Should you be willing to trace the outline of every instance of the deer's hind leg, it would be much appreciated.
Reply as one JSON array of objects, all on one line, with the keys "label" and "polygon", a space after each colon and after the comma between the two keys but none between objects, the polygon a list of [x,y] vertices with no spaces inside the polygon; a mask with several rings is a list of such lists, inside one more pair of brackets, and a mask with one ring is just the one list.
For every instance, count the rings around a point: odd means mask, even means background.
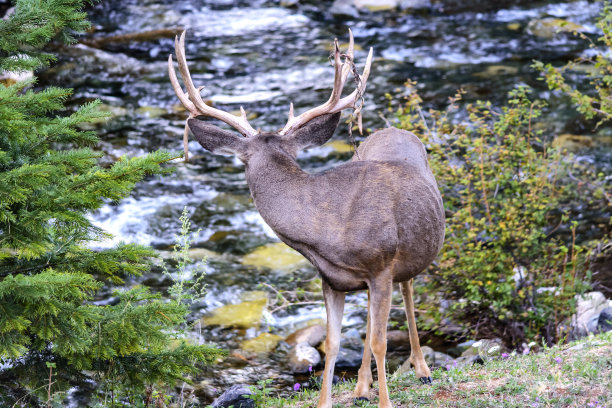
[{"label": "deer's hind leg", "polygon": [[331,397],[332,385],[335,363],[339,350],[342,320],[345,300],[345,293],[334,290],[323,280],[323,293],[325,302],[327,318],[327,335],[325,345],[326,354],[322,385],[318,404],[318,408],[332,408],[332,399]]},{"label": "deer's hind leg", "polygon": [[364,351],[361,366],[358,373],[358,379],[354,393],[354,398],[357,400],[367,400],[368,398],[370,387],[373,381],[371,366],[371,360],[372,354],[370,344],[371,333],[370,332],[371,328],[370,305],[370,293],[368,289],[368,302],[366,330],[366,336],[364,344]]},{"label": "deer's hind leg", "polygon": [[370,320],[369,341],[372,352],[376,362],[378,377],[379,399],[379,408],[392,408],[389,397],[386,379],[386,372],[385,361],[387,345],[387,323],[390,309],[393,284],[391,274],[386,274],[370,282],[369,287],[370,298],[369,311]]},{"label": "deer's hind leg", "polygon": [[431,384],[431,373],[421,350],[415,318],[413,296],[413,279],[408,280],[410,281],[400,283],[401,292],[403,297],[409,332],[410,343],[411,347],[410,362],[415,368],[415,374],[423,384]]}]

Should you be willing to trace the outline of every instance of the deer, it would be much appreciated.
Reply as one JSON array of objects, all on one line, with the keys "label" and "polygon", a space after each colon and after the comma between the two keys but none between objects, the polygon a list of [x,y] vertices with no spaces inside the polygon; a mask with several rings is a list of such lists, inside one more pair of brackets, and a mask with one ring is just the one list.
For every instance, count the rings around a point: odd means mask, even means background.
[{"label": "deer", "polygon": [[[444,241],[445,219],[443,203],[422,142],[412,132],[390,127],[371,133],[357,148],[352,160],[326,171],[310,174],[301,169],[296,160],[298,151],[326,143],[334,134],[343,109],[354,108],[361,128],[361,104],[357,105],[365,89],[372,63],[373,51],[371,47],[361,76],[354,67],[354,39],[351,30],[347,53],[341,55],[337,38],[334,42],[334,82],[330,97],[325,103],[296,116],[291,103],[286,125],[281,130],[270,132],[256,130],[249,124],[244,108],[237,116],[206,104],[191,79],[185,55],[185,32],[175,39],[175,52],[186,93],[181,86],[176,75],[172,55],[167,59],[170,81],[179,100],[189,113],[186,126],[203,148],[215,154],[233,154],[244,164],[246,179],[255,207],[280,240],[300,253],[316,268],[321,277],[327,324],[324,370],[318,408],[332,408],[331,390],[335,363],[339,350],[346,292],[368,290],[366,331],[363,356],[354,393],[355,400],[368,400],[372,382],[371,358],[373,354],[378,374],[379,408],[392,408],[388,393],[385,368],[387,325],[394,283],[399,283],[404,302],[411,348],[410,361],[420,382],[431,384],[431,374],[420,347],[413,298],[413,278],[426,269],[436,257]],[[345,82],[351,71],[356,77],[356,86],[352,93],[342,98]],[[196,118],[200,116],[218,119],[236,130],[240,135]]]}]

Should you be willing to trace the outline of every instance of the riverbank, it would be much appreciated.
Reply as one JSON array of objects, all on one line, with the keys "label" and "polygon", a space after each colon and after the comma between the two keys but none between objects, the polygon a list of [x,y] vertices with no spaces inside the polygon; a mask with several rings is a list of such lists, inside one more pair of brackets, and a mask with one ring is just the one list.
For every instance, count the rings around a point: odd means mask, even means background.
[{"label": "riverbank", "polygon": [[[590,336],[568,344],[543,349],[538,353],[524,355],[512,354],[471,367],[448,367],[434,370],[432,376],[434,380],[432,386],[422,386],[411,371],[404,375],[388,375],[391,400],[396,408],[405,407],[579,407],[607,408],[612,405],[612,331],[598,335]],[[258,407],[287,407],[302,408],[316,406],[319,390],[298,391],[291,399],[278,399],[259,390],[254,396]],[[352,406],[352,391],[355,385],[354,381],[341,382],[333,388],[334,407]],[[375,407],[378,401],[375,383],[370,395],[370,403],[363,403],[363,407]]]}]

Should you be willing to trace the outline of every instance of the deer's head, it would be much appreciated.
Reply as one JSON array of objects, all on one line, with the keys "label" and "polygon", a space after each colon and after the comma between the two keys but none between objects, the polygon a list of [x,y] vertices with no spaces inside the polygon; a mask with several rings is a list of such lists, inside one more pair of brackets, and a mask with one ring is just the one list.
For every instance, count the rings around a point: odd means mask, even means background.
[{"label": "deer's head", "polygon": [[[350,37],[349,47],[346,54],[341,54],[336,39],[334,56],[335,68],[334,86],[329,100],[322,105],[307,111],[295,117],[293,113],[293,104],[290,105],[288,123],[278,132],[258,132],[248,122],[245,111],[241,106],[241,116],[236,116],[205,104],[200,94],[202,87],[196,88],[191,79],[185,56],[185,31],[175,41],[175,49],[180,73],[187,91],[183,91],[177,79],[171,55],[168,60],[169,73],[172,86],[183,105],[190,113],[187,125],[197,140],[205,149],[217,154],[234,154],[246,164],[256,156],[277,152],[294,158],[299,150],[315,146],[321,145],[331,138],[340,118],[340,112],[346,108],[355,108],[359,126],[361,132],[361,104],[356,105],[364,93],[372,59],[372,50],[371,48],[362,75],[358,74],[353,64],[354,44],[353,36],[349,29]],[[239,132],[241,136],[222,129],[210,123],[196,119],[197,116],[207,116],[221,120]],[[341,96],[345,82],[351,72],[355,75],[357,86],[351,94],[343,98]],[[187,137],[187,127],[184,135]]]}]

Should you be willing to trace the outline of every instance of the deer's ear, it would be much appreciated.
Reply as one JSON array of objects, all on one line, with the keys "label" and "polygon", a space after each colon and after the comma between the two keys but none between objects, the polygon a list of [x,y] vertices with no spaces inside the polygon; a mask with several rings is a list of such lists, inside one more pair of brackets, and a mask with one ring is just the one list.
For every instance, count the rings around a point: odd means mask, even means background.
[{"label": "deer's ear", "polygon": [[240,156],[246,152],[247,143],[245,138],[228,131],[222,129],[214,125],[195,119],[189,119],[188,124],[189,128],[199,143],[207,150],[216,154],[232,154]]},{"label": "deer's ear", "polygon": [[303,149],[315,146],[320,146],[329,140],[332,136],[338,124],[341,112],[322,115],[311,120],[294,132],[291,137],[295,141],[297,149]]}]

